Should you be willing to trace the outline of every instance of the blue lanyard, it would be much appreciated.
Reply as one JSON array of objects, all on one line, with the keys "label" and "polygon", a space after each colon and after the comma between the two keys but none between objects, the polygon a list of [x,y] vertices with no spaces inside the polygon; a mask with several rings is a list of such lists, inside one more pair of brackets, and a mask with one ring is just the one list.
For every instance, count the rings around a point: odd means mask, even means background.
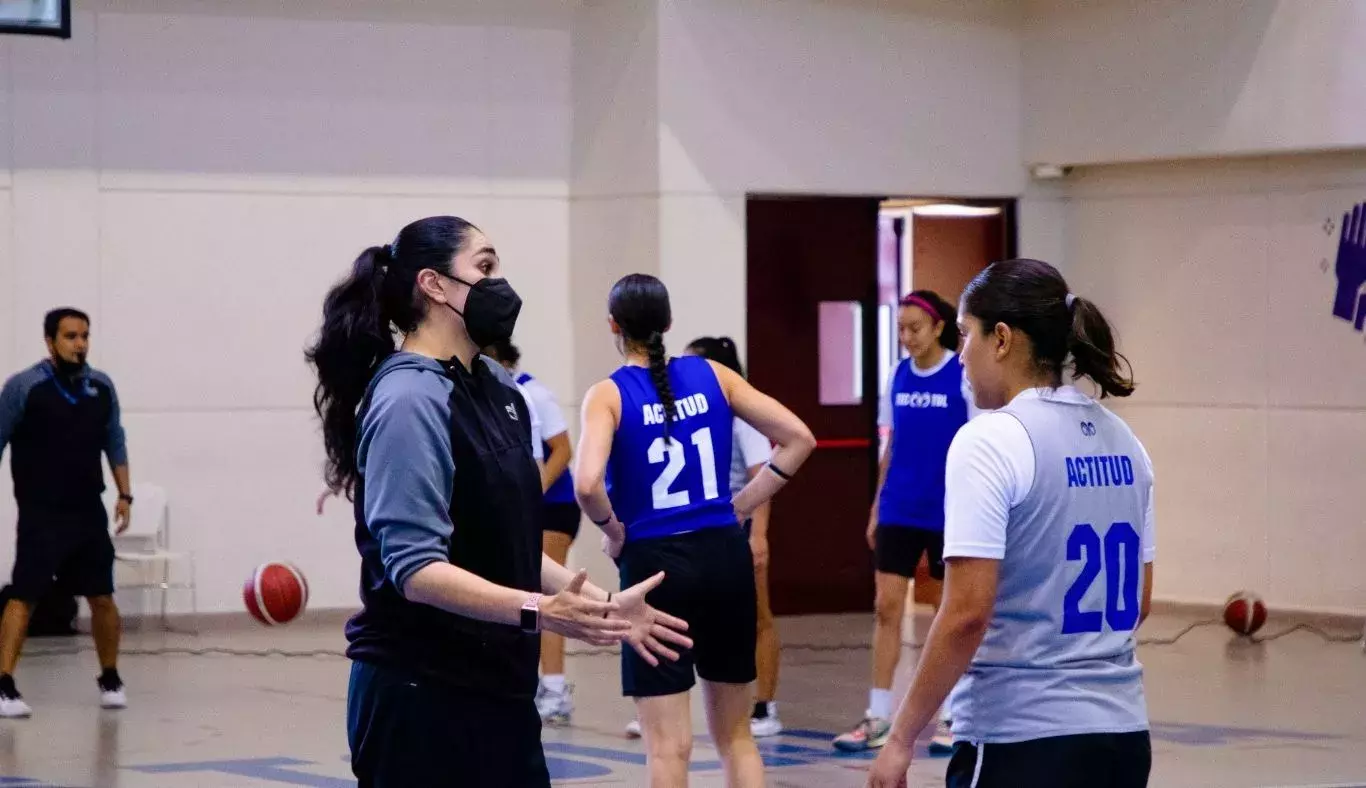
[{"label": "blue lanyard", "polygon": [[[64,387],[55,372],[50,362],[44,366],[44,370],[62,396],[72,405],[78,404],[78,398]],[[85,389],[85,393],[92,397],[94,393],[87,378]]]}]

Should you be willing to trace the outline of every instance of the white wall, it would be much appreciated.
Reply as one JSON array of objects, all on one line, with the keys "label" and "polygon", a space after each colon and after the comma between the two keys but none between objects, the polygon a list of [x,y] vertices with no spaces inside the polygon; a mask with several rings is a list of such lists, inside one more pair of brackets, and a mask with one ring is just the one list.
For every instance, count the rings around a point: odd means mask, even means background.
[{"label": "white wall", "polygon": [[700,334],[727,334],[745,342],[745,194],[760,192],[893,195],[902,194],[1010,195],[1022,189],[1019,12],[1015,3],[992,0],[908,0],[892,3],[865,0],[768,2],[764,0],[660,0],[659,111],[661,272],[679,304],[708,304],[708,309],[675,309],[675,345]]},{"label": "white wall", "polygon": [[[405,221],[436,213],[464,214],[489,232],[527,305],[517,333],[528,363],[568,404],[573,386],[573,347],[564,326],[569,320],[569,218],[571,9],[548,3],[469,3],[435,12],[414,4],[362,4],[341,14],[330,4],[145,2],[81,6],[72,40],[0,39],[0,290],[7,297],[0,323],[0,359],[10,371],[42,357],[41,315],[57,303],[73,303],[93,313],[92,362],[112,374],[122,399],[134,478],[165,484],[172,496],[174,547],[198,552],[202,608],[238,611],[240,584],[258,561],[293,560],[308,574],[315,607],[355,605],[357,560],[345,505],[337,505],[321,520],[311,512],[320,477],[321,447],[310,405],[312,377],[301,353],[318,325],[322,295],[363,247],[389,241]],[[8,572],[13,550],[13,509],[7,469],[0,490],[0,562]]]},{"label": "white wall", "polygon": [[1331,315],[1340,216],[1366,197],[1366,153],[1084,168],[1031,201],[1039,214],[1055,217],[1058,233],[1036,232],[1034,243],[1061,249],[1072,290],[1097,301],[1116,326],[1139,383],[1136,395],[1114,405],[1147,445],[1156,466],[1159,552],[1154,593],[1160,598],[1221,603],[1229,593],[1245,588],[1260,592],[1273,606],[1366,611],[1366,580],[1359,568],[1366,551],[1366,512],[1361,508],[1362,455],[1366,442],[1366,336]]},{"label": "white wall", "polygon": [[1028,0],[1024,38],[1025,156],[1028,162],[1101,163],[1331,149],[1366,146],[1366,107],[1359,97],[1366,78],[1366,3],[1348,0]]}]

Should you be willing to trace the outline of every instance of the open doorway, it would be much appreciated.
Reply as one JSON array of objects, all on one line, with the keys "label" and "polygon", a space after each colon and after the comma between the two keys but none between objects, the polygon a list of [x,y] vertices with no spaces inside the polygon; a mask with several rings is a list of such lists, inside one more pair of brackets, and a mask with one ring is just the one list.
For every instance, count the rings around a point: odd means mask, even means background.
[{"label": "open doorway", "polygon": [[[1015,206],[1013,199],[964,199],[750,195],[747,200],[747,345],[744,362],[755,385],[777,397],[807,422],[816,434],[819,447],[797,480],[775,499],[770,534],[770,592],[775,615],[870,611],[873,597],[872,558],[864,536],[876,481],[879,440],[876,412],[891,369],[903,356],[896,338],[896,302],[912,289],[929,288],[955,304],[969,279],[992,261],[1014,256],[1016,245]],[[928,583],[916,582],[918,602]]]}]

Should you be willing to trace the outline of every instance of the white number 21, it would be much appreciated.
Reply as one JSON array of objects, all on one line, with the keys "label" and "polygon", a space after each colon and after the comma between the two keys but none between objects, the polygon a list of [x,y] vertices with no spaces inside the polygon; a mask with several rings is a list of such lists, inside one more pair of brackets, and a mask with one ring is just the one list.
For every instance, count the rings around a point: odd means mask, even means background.
[{"label": "white number 21", "polygon": [[[690,495],[686,489],[675,492],[669,490],[686,465],[685,447],[678,441],[670,436],[667,445],[667,464],[652,486],[653,507],[656,511],[689,505]],[[706,500],[716,499],[719,495],[713,445],[709,427],[693,432],[691,442],[697,449],[703,485],[703,493]],[[655,438],[648,450],[647,459],[652,464],[666,462],[666,438]]]}]

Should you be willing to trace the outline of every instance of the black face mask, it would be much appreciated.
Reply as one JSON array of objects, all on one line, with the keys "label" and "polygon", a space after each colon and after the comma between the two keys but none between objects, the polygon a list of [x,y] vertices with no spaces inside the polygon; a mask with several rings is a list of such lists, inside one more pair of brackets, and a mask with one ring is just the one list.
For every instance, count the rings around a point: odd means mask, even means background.
[{"label": "black face mask", "polygon": [[452,280],[466,285],[470,288],[463,313],[448,303],[446,305],[463,318],[468,333],[472,341],[480,348],[511,338],[522,304],[521,299],[504,278],[485,278],[471,285],[460,278],[447,276]]}]

